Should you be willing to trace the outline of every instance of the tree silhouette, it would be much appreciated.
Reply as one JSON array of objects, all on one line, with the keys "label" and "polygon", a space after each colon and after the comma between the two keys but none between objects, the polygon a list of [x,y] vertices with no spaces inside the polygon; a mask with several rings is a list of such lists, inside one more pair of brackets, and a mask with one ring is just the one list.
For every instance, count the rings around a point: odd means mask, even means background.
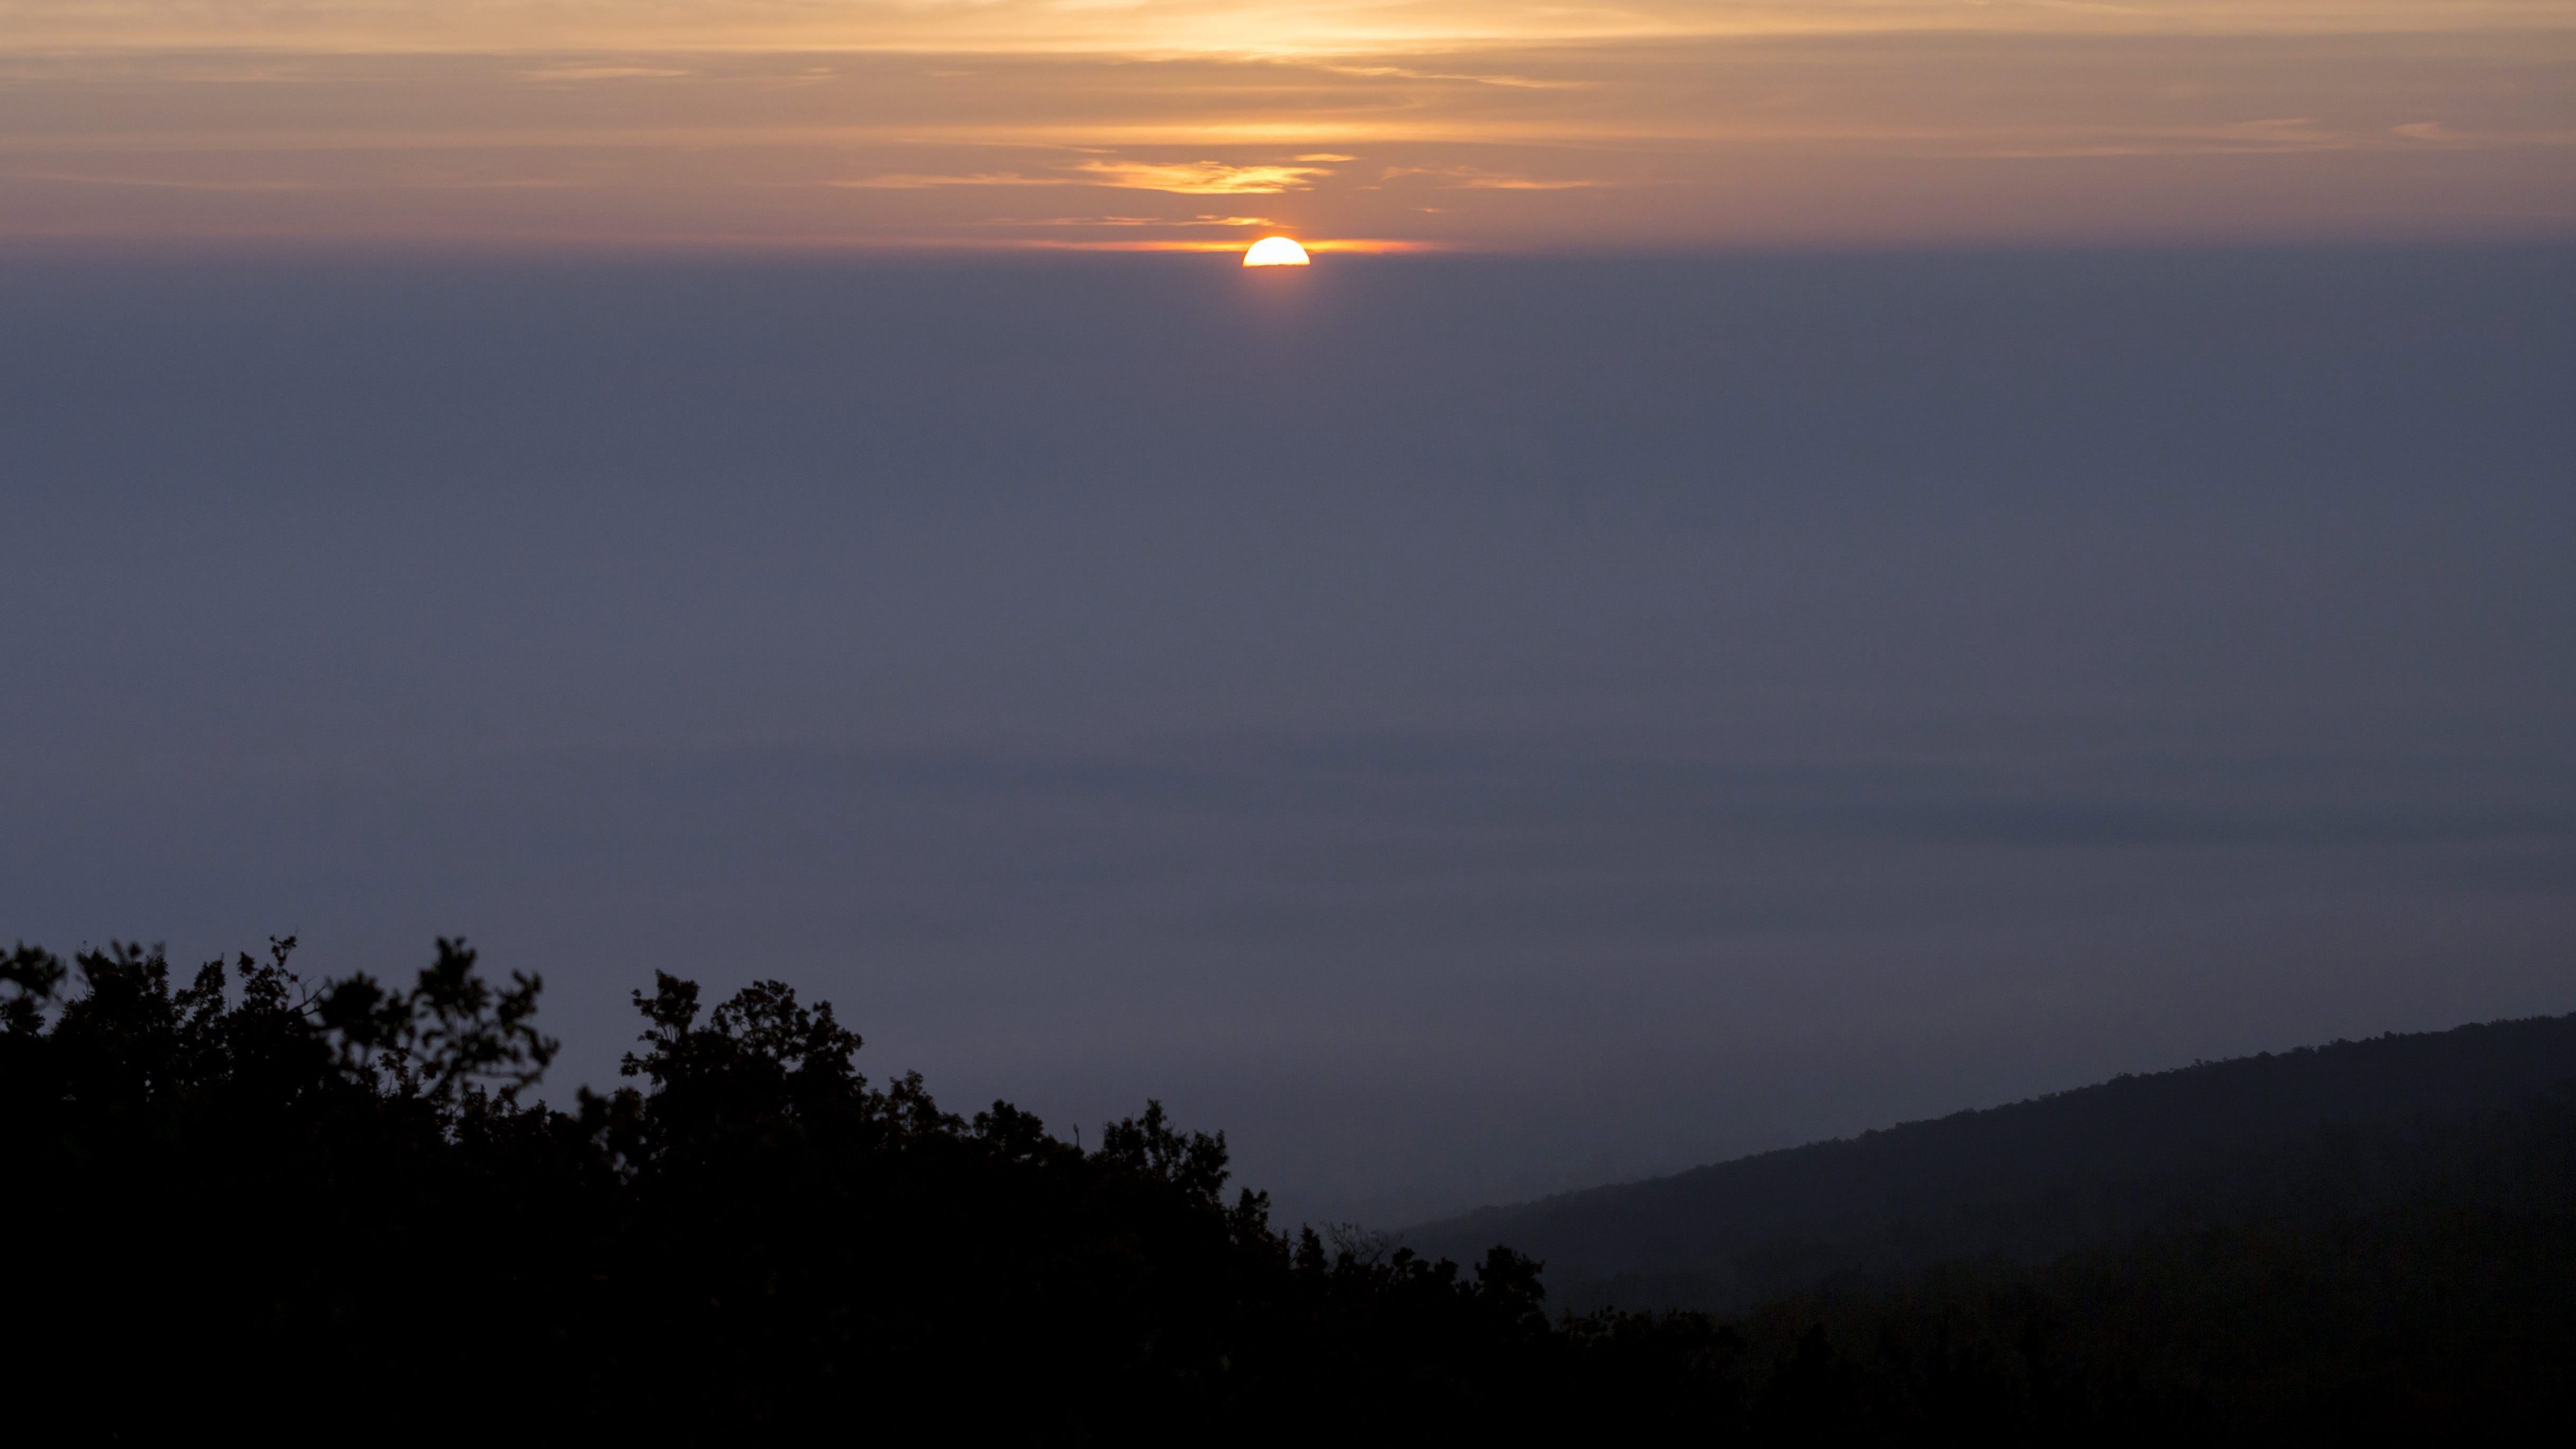
[{"label": "tree silhouette", "polygon": [[1105,1128],[1089,1152],[1003,1101],[967,1118],[941,1111],[917,1075],[874,1084],[857,1069],[862,1039],[780,981],[759,981],[707,1009],[694,982],[657,974],[619,1087],[560,1110],[526,1099],[558,1047],[534,1027],[540,980],[486,981],[464,943],[444,940],[407,989],[359,976],[305,983],[287,939],[177,984],[161,952],[117,943],[64,960],[24,945],[0,958],[0,1181],[12,1422],[51,1438],[156,1440],[220,1429],[401,1439],[566,1435],[693,1443],[930,1432],[1056,1443],[1399,1441],[1618,1434],[1660,1439],[2454,1432],[2563,1417],[2576,1364],[2576,1101],[2553,1093],[2406,1149],[2428,1154],[2406,1193],[2363,1203],[2300,1197],[2236,1221],[2190,1224],[2051,1262],[1955,1262],[1894,1282],[1778,1299],[1736,1319],[1608,1311],[1549,1321],[1540,1263],[1497,1246],[1469,1270],[1363,1232],[1274,1229],[1265,1195],[1229,1188],[1225,1137],[1177,1128],[1159,1101]]}]

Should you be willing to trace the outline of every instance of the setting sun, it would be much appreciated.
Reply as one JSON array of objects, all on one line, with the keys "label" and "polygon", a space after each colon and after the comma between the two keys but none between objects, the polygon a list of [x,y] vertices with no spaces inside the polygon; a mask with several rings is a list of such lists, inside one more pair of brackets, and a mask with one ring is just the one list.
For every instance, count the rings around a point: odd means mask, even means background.
[{"label": "setting sun", "polygon": [[1286,236],[1274,235],[1258,239],[1244,254],[1243,265],[1247,267],[1276,266],[1305,266],[1310,264],[1310,258],[1304,248],[1295,240]]}]

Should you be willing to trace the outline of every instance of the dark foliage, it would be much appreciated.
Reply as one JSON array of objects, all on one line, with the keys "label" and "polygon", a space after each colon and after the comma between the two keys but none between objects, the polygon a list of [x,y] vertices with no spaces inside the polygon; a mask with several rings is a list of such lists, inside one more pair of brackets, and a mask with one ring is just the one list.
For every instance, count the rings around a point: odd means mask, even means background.
[{"label": "dark foliage", "polygon": [[1559,1344],[1543,1318],[1536,1266],[1498,1250],[1465,1276],[1451,1263],[1273,1231],[1261,1194],[1226,1197],[1223,1137],[1178,1131],[1156,1103],[1082,1152],[1004,1102],[967,1120],[939,1109],[916,1076],[874,1086],[854,1068],[861,1038],[778,982],[760,982],[707,1011],[694,984],[665,976],[635,998],[647,1026],[623,1070],[638,1083],[561,1112],[518,1100],[556,1049],[530,1025],[538,981],[491,987],[452,941],[408,991],[360,977],[308,987],[287,968],[292,940],[176,987],[161,955],[117,946],[71,963],[22,946],[0,976],[0,1086],[10,1130],[8,1349],[20,1403],[87,1437],[152,1437],[217,1424],[306,1432],[335,1423],[377,1434],[622,1432],[659,1441],[777,1438],[937,1419],[950,1431],[1059,1442],[1300,1436],[1356,1421],[1397,1429],[1501,1415]]},{"label": "dark foliage", "polygon": [[1260,1194],[1227,1196],[1223,1137],[1179,1131],[1155,1103],[1084,1151],[1004,1102],[967,1119],[940,1110],[915,1076],[875,1085],[855,1070],[860,1038],[779,982],[759,982],[709,1010],[692,982],[658,976],[625,1087],[564,1112],[520,1100],[556,1050],[532,1025],[539,982],[487,983],[455,942],[406,990],[361,977],[309,985],[288,969],[293,941],[177,985],[160,954],[119,946],[64,961],[27,947],[0,958],[0,1109],[5,1109],[8,1412],[49,1439],[154,1440],[246,1429],[275,1438],[754,1441],[922,1436],[1040,1443],[1339,1442],[1625,1437],[1669,1441],[2376,1437],[2548,1424],[2569,1411],[2576,1352],[2576,1101],[2551,1093],[2439,1130],[2318,1137],[2287,1179],[2326,1187],[2038,1265],[1996,1255],[1869,1287],[1782,1297],[1740,1317],[1606,1311],[1549,1322],[1536,1262],[1497,1247],[1471,1273],[1358,1233],[1276,1232]]}]

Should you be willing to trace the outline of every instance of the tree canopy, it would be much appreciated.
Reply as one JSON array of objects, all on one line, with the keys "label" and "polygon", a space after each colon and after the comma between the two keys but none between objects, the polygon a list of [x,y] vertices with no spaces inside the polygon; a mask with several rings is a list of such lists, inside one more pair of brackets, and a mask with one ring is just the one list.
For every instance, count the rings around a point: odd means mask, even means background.
[{"label": "tree canopy", "polygon": [[726,1438],[917,1413],[1060,1440],[1162,1438],[1258,1412],[1272,1430],[1330,1410],[1402,1419],[1500,1390],[1553,1342],[1534,1265],[1500,1249],[1463,1275],[1453,1264],[1272,1227],[1263,1194],[1232,1195],[1224,1136],[1180,1130],[1154,1102],[1082,1151],[1006,1102],[965,1117],[942,1110],[914,1074],[876,1085],[856,1067],[862,1039],[781,981],[758,981],[708,1010],[696,984],[664,974],[633,997],[645,1024],[615,1092],[582,1092],[569,1112],[522,1100],[558,1047],[533,1026],[539,979],[487,982],[464,943],[445,940],[409,989],[358,976],[308,984],[281,939],[264,959],[205,965],[182,987],[160,953],[119,945],[62,959],[22,946],[0,968],[0,1083],[12,1127],[15,1360],[82,1392],[102,1428],[343,1414],[468,1430],[498,1422],[637,1429],[659,1437]]},{"label": "tree canopy", "polygon": [[1181,1129],[1155,1101],[1081,1148],[1007,1102],[965,1116],[941,1110],[917,1075],[870,1081],[857,1034],[780,981],[760,980],[709,1008],[693,982],[657,973],[619,1087],[557,1107],[529,1099],[558,1046],[535,1027],[539,979],[488,980],[463,942],[441,941],[413,984],[300,978],[291,939],[178,981],[161,952],[116,944],[66,960],[25,945],[0,958],[0,1107],[8,1126],[1,1216],[11,1419],[78,1440],[162,1439],[211,1429],[399,1439],[613,1434],[663,1443],[934,1432],[1055,1443],[1398,1441],[1619,1434],[1718,1441],[1979,1434],[2114,1437],[2488,1427],[2562,1417],[2576,1383],[2576,1103],[2554,1091],[2449,1130],[2402,1194],[2275,1196],[2226,1221],[2192,1220],[2041,1264],[1993,1255],[1885,1281],[1780,1296],[1738,1316],[1603,1311],[1549,1318],[1539,1262],[1495,1245],[1467,1270],[1359,1232],[1274,1227],[1264,1195],[1230,1187],[1224,1136]]}]

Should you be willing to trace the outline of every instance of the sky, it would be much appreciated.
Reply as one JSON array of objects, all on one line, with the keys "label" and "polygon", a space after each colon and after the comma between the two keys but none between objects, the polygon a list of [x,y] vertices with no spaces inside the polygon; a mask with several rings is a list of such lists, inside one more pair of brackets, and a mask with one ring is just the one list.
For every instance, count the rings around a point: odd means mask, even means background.
[{"label": "sky", "polygon": [[[309,970],[407,976],[444,934],[545,978],[557,1092],[609,1083],[654,970],[726,988],[772,976],[839,1003],[876,1075],[917,1067],[952,1108],[1009,1096],[1069,1134],[1162,1098],[1297,1218],[1387,1225],[2235,1053],[2576,1007],[2576,208],[2576,13],[2559,4],[1946,5],[141,4],[0,2],[0,939],[162,942],[186,962],[296,934]],[[1272,230],[1306,242],[1313,267],[1247,272],[1235,253]]]},{"label": "sky", "polygon": [[210,6],[154,0],[0,0],[0,246],[65,248],[269,243],[595,250],[1233,248],[1270,229],[1345,250],[1686,251],[1734,247],[2552,238],[2576,229],[2576,10],[2559,0],[2152,0],[2145,4],[1972,0],[1534,5],[1448,0],[1251,5],[1180,0],[533,3],[529,0],[290,0]]},{"label": "sky", "polygon": [[53,944],[157,939],[188,960],[297,933],[313,970],[409,973],[443,933],[545,977],[560,1089],[607,1082],[634,1026],[625,993],[667,969],[722,987],[774,975],[839,1003],[878,1074],[915,1067],[955,1107],[1009,1096],[1069,1132],[1164,1098],[1185,1122],[1228,1129],[1246,1175],[1296,1213],[1383,1223],[2246,1051],[2576,1006],[2576,489],[2575,249],[2423,247],[1926,253],[1718,258],[1330,257],[1283,276],[1194,255],[819,261],[22,261],[0,272],[10,607],[0,611],[0,933]]}]

